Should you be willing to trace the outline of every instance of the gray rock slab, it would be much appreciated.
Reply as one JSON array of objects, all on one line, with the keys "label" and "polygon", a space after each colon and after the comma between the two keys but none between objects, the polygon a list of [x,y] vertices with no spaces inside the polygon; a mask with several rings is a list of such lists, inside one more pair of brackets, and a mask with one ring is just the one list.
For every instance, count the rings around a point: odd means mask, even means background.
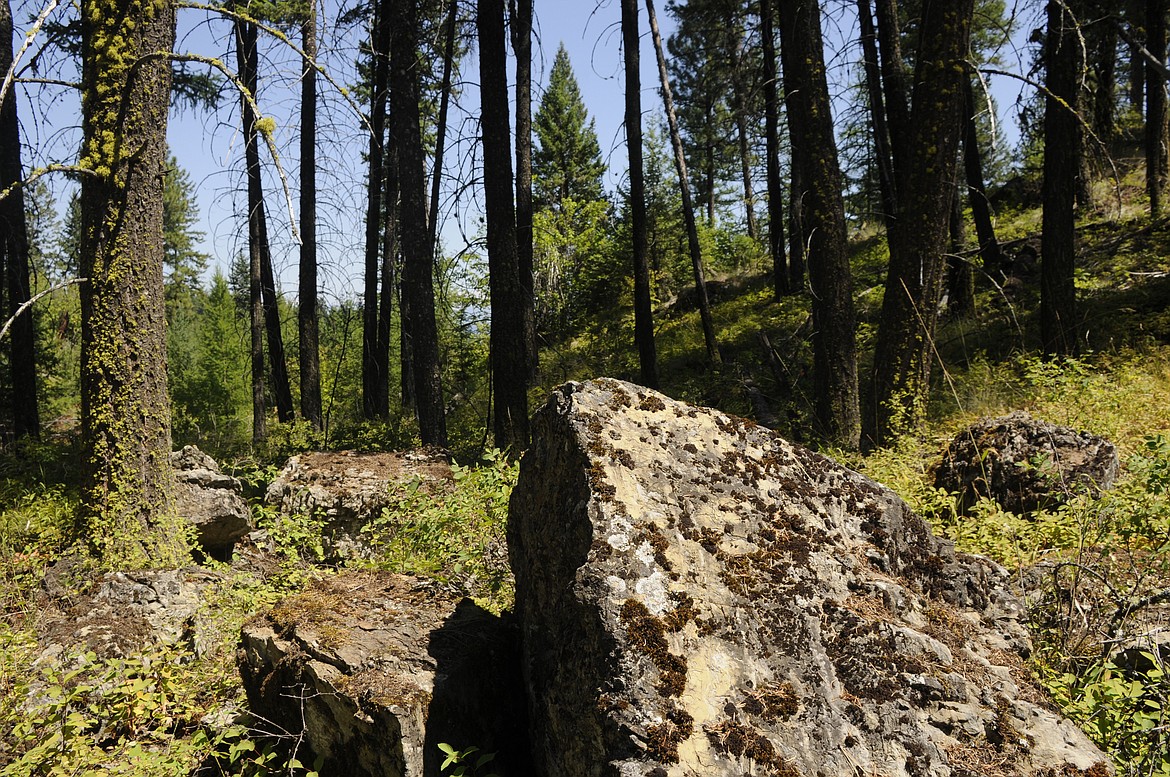
[{"label": "gray rock slab", "polygon": [[514,572],[536,773],[560,777],[716,775],[955,777],[962,775],[1111,775],[1107,759],[1078,728],[1056,714],[1020,659],[1030,650],[1020,600],[1009,592],[1006,571],[986,559],[958,554],[890,491],[861,475],[737,417],[680,403],[627,383],[604,379],[559,387],[533,420],[534,439],[512,496],[508,538]]},{"label": "gray rock slab", "polygon": [[242,486],[238,479],[222,473],[218,464],[195,446],[189,445],[170,454],[175,480],[173,495],[175,507],[179,514],[195,527],[197,541],[202,549],[213,557],[223,560],[230,558],[232,548],[236,541],[248,534],[252,529],[250,508],[242,496]]}]

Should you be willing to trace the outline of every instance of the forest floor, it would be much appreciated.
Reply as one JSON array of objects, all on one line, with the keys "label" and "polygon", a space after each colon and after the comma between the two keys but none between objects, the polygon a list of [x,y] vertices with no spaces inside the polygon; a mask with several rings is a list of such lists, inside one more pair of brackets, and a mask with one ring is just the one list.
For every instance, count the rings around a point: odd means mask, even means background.
[{"label": "forest floor", "polygon": [[[1118,664],[1102,641],[1121,625],[1156,613],[1170,596],[1170,257],[1170,221],[1107,204],[1081,223],[1077,280],[1084,335],[1081,357],[1057,363],[1038,357],[1039,273],[1025,246],[1038,246],[1039,212],[1027,208],[1001,217],[1001,237],[1017,260],[1011,275],[999,282],[977,273],[975,314],[944,319],[935,343],[940,358],[926,427],[869,456],[830,450],[826,452],[893,488],[961,549],[989,555],[1014,570],[1046,569],[1052,584],[1033,604],[1033,669],[1054,700],[1112,756],[1122,775],[1170,775],[1170,679],[1159,651],[1139,671]],[[310,517],[278,515],[258,499],[277,462],[253,462],[234,469],[252,488],[262,544],[246,549],[250,564],[205,564],[208,581],[197,614],[204,635],[200,642],[128,645],[103,655],[82,640],[45,652],[48,638],[69,636],[50,612],[89,601],[101,577],[81,563],[62,575],[76,502],[76,441],[57,439],[0,455],[0,776],[80,773],[185,775],[203,764],[206,774],[307,774],[308,766],[290,765],[278,746],[258,739],[246,721],[234,656],[241,623],[314,577],[330,574]],[[714,290],[714,317],[725,359],[717,368],[705,364],[697,312],[683,300],[661,308],[656,322],[663,390],[672,396],[745,416],[769,416],[780,433],[809,445],[816,440],[809,381],[809,311],[804,296],[774,299],[763,267],[744,267],[739,278],[723,280]],[[1083,495],[1064,507],[1022,518],[986,500],[963,518],[956,514],[954,496],[933,488],[928,471],[951,436],[975,419],[1015,410],[1110,438],[1122,457],[1122,474],[1112,492]],[[435,578],[497,611],[510,605],[511,583],[500,567],[508,495],[518,468],[499,455],[457,470],[455,495],[440,505],[404,493],[401,507],[384,519],[396,526],[371,566]],[[605,375],[633,380],[637,373],[628,311],[608,310],[541,354],[545,385],[531,393],[535,407],[556,383]],[[872,353],[886,257],[880,236],[859,234],[853,240],[860,354]]]}]

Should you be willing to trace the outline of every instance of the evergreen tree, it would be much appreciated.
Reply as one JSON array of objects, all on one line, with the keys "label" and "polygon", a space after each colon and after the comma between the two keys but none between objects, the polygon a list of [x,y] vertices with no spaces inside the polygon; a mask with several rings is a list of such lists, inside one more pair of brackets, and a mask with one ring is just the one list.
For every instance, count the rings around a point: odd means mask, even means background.
[{"label": "evergreen tree", "polygon": [[594,201],[602,198],[602,178],[606,168],[602,160],[593,120],[589,118],[566,50],[562,44],[558,49],[550,75],[549,83],[535,116],[534,129],[540,146],[533,153],[534,200],[537,209],[559,207],[563,200],[570,198],[582,201]]},{"label": "evergreen tree", "polygon": [[226,446],[247,441],[245,425],[249,408],[248,361],[241,321],[228,279],[217,270],[206,297],[202,297],[199,314],[191,323],[191,339],[195,345],[188,356],[190,360],[182,371],[183,379],[176,379],[173,351],[171,384],[176,444],[195,443],[206,449],[222,451]]},{"label": "evergreen tree", "polygon": [[196,207],[194,186],[188,173],[179,166],[176,158],[170,154],[163,182],[163,241],[166,295],[169,303],[184,294],[189,294],[200,287],[200,276],[207,268],[210,256],[198,250],[195,245],[204,234],[195,228],[199,215]]}]

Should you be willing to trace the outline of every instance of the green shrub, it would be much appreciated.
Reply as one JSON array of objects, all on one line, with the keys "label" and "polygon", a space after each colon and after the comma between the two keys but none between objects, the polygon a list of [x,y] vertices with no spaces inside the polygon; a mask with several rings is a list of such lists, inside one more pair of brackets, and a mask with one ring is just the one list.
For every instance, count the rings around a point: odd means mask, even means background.
[{"label": "green shrub", "polygon": [[512,462],[498,451],[488,450],[479,466],[453,466],[455,485],[448,491],[426,489],[418,479],[391,485],[392,504],[362,530],[374,551],[373,559],[359,562],[379,568],[433,578],[456,585],[464,593],[478,598],[491,609],[498,610],[511,604],[514,586],[507,560],[505,536],[508,500],[518,475],[518,463]]}]

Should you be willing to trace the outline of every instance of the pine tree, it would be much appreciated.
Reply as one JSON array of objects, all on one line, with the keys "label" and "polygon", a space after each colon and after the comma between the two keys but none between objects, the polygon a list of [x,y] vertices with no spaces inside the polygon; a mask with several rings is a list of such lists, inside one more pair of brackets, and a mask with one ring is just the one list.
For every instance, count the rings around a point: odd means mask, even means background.
[{"label": "pine tree", "polygon": [[163,240],[165,281],[168,303],[183,294],[199,288],[201,275],[207,268],[210,256],[195,247],[204,234],[195,228],[199,217],[195,199],[195,189],[188,173],[179,166],[176,157],[170,155],[163,181]]},{"label": "pine tree", "polygon": [[547,88],[535,116],[534,129],[540,146],[533,153],[534,200],[537,209],[558,207],[563,200],[570,198],[582,201],[594,201],[602,198],[602,177],[605,171],[593,120],[589,118],[566,50],[562,43],[555,57]]}]

